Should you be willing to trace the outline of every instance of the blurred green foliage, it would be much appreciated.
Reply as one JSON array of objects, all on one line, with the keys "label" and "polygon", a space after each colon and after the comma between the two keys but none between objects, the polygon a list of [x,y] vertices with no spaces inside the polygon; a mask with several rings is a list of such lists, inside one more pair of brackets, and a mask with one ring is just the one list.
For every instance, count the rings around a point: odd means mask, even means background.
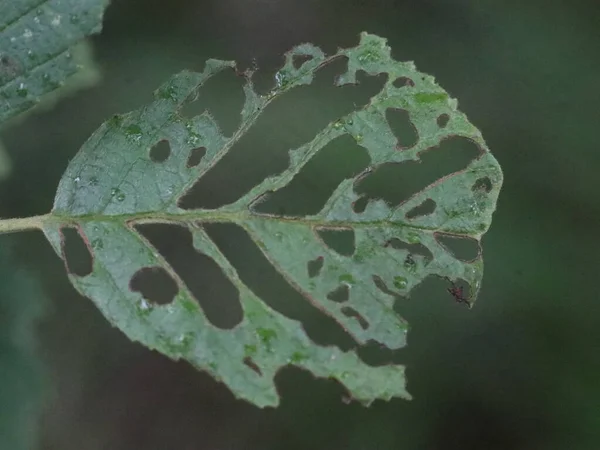
[{"label": "blurred green foliage", "polygon": [[37,350],[39,346],[33,332],[43,310],[43,294],[32,275],[21,268],[15,268],[13,261],[14,257],[9,240],[4,235],[0,241],[0,444],[2,449],[21,450],[33,448],[33,444],[37,442],[38,425],[37,421],[41,413],[43,385],[43,371]]},{"label": "blurred green foliage", "polygon": [[[129,342],[106,322],[88,301],[79,298],[68,285],[62,266],[41,235],[13,236],[18,261],[38,270],[56,312],[44,327],[42,344],[56,393],[46,406],[38,448],[51,449],[275,448],[412,449],[596,449],[600,440],[600,354],[599,299],[595,276],[600,245],[596,233],[599,218],[596,121],[600,92],[596,79],[600,70],[597,1],[494,2],[490,0],[424,1],[256,1],[116,0],[108,10],[104,32],[92,41],[104,81],[1,133],[13,162],[13,175],[0,186],[0,215],[7,218],[48,212],[60,175],[85,139],[107,118],[149,102],[153,88],[182,68],[201,69],[206,57],[243,60],[264,70],[266,86],[282,52],[306,40],[329,49],[355,44],[362,30],[387,37],[397,60],[414,60],[419,70],[430,74],[459,101],[459,106],[480,129],[505,172],[505,184],[492,229],[483,241],[486,265],[483,287],[476,307],[471,312],[456,305],[441,282],[425,282],[400,311],[412,325],[408,347],[393,355],[373,347],[362,356],[373,363],[392,359],[407,365],[413,401],[376,402],[370,409],[340,403],[341,387],[287,368],[276,378],[283,401],[279,409],[262,411],[234,400],[225,388],[182,363],[174,363]],[[228,187],[231,197],[281,162],[276,151],[302,139],[302,127],[286,128],[294,109],[263,124],[275,137],[254,140],[212,178],[214,192]],[[354,345],[341,330],[330,329],[296,305],[300,300],[270,272],[244,254],[239,258],[260,288],[290,307],[318,341]],[[225,80],[205,100],[226,117],[235,117],[236,97],[215,105],[213,98],[231,91]],[[336,106],[318,98],[300,98],[297,114],[327,110]],[[319,190],[322,175],[307,177],[307,198]]]}]

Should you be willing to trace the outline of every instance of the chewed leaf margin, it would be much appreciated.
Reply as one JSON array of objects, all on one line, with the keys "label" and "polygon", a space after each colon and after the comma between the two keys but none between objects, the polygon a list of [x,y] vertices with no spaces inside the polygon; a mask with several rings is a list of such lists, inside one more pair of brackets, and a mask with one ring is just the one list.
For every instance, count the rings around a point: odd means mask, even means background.
[{"label": "chewed leaf margin", "polygon": [[[156,91],[155,102],[139,110],[108,120],[86,143],[71,162],[58,187],[54,208],[43,229],[59,256],[63,254],[61,228],[76,227],[94,259],[91,274],[84,276],[68,275],[72,283],[83,295],[90,297],[109,320],[132,338],[175,359],[183,358],[223,382],[238,396],[261,406],[278,404],[273,377],[286,364],[304,368],[317,376],[337,379],[348,389],[350,396],[368,405],[373,399],[408,398],[403,365],[372,367],[361,361],[354,351],[343,352],[334,347],[320,347],[309,340],[301,325],[268,307],[242,281],[237,272],[203,228],[203,223],[218,222],[234,223],[246,231],[277,270],[302,296],[336,320],[360,345],[372,340],[393,349],[405,346],[408,324],[393,311],[396,302],[404,302],[412,289],[431,275],[469,283],[473,301],[478,292],[483,270],[481,251],[473,261],[461,261],[440,242],[443,235],[474,239],[478,243],[490,224],[503,176],[478,130],[457,109],[457,103],[428,76],[417,72],[412,63],[395,62],[384,39],[363,32],[359,46],[328,56],[312,44],[303,44],[287,53],[285,63],[275,76],[275,88],[264,96],[255,92],[250,71],[245,72],[245,97],[239,130],[225,137],[208,112],[187,120],[178,113],[209,78],[236,65],[230,61],[209,60],[203,73],[181,72]],[[265,179],[234,203],[212,210],[183,210],[177,203],[196,181],[216,164],[254,123],[272,100],[299,85],[310,84],[319,68],[342,56],[347,59],[349,69],[335,80],[337,86],[356,82],[357,70],[373,75],[387,73],[388,81],[367,105],[327,125],[312,141],[290,151],[290,166],[283,172]],[[134,227],[151,223],[184,225],[192,234],[194,248],[214,260],[237,289],[244,315],[241,323],[226,331],[211,324],[188,288],[158,251]],[[285,187],[310,159],[329,142],[347,133],[370,154],[371,165],[355,178],[343,180],[318,214],[301,217],[287,217],[256,212],[253,207],[274,191]],[[465,168],[432,184],[397,206],[370,199],[361,212],[352,207],[361,199],[353,187],[383,164],[418,160],[422,151],[434,151],[444,139],[453,136],[467,137],[477,145],[481,154]],[[139,271],[158,266],[172,277],[179,289],[172,303],[154,306],[139,293],[130,290],[130,281]],[[400,148],[384,114],[390,108],[407,110],[420,139],[410,149]],[[338,229],[353,231],[354,253],[345,256],[326,246],[319,231]],[[163,140],[169,141],[169,154],[158,163],[151,158],[150,150]],[[409,213],[429,199],[435,199],[435,211],[413,217]],[[198,163],[188,164],[192,153],[202,148]],[[294,66],[294,56],[304,56],[301,67]],[[335,291],[346,292],[342,300],[331,298]],[[317,270],[310,270],[310,262],[318,262]]]}]

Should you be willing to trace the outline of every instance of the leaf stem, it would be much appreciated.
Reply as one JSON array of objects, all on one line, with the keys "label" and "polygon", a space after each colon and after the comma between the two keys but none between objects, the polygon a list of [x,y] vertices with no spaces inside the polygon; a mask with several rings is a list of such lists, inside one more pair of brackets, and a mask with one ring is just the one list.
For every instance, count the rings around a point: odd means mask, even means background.
[{"label": "leaf stem", "polygon": [[49,218],[50,214],[41,215],[23,218],[16,218],[0,220],[0,234],[10,233],[17,232],[34,229],[41,229],[46,219]]}]

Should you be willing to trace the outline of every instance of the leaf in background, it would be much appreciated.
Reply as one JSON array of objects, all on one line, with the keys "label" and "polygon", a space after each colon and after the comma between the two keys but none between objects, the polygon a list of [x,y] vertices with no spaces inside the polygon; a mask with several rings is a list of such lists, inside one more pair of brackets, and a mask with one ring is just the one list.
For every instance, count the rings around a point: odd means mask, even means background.
[{"label": "leaf in background", "polygon": [[91,80],[95,79],[92,72],[81,72],[82,67],[91,65],[85,47],[75,45],[84,38],[100,31],[103,12],[108,4],[108,0],[7,0],[0,2],[0,124],[12,117],[29,109],[39,103],[41,98],[58,89],[77,76],[81,81],[86,77]]},{"label": "leaf in background", "polygon": [[6,243],[6,238],[0,247],[0,425],[0,440],[2,448],[14,450],[24,450],[33,448],[36,437],[35,431],[42,401],[43,368],[35,352],[35,342],[34,335],[35,325],[43,310],[42,294],[38,286],[25,271],[14,268]]},{"label": "leaf in background", "polygon": [[[187,120],[179,113],[184,105],[195,99],[199,88],[213,75],[236,66],[233,62],[209,60],[203,73],[181,72],[156,91],[154,103],[126,115],[113,117],[91,136],[69,166],[60,183],[53,210],[44,223],[44,232],[58,254],[65,258],[65,239],[79,239],[89,261],[69,273],[70,280],[81,293],[91,298],[109,320],[132,338],[175,359],[183,358],[225,383],[236,395],[262,406],[279,404],[273,377],[283,365],[303,367],[317,376],[338,379],[355,399],[368,404],[375,398],[407,397],[403,365],[368,366],[354,352],[316,345],[307,336],[301,324],[273,311],[242,282],[237,272],[205,230],[210,222],[232,223],[244,229],[281,275],[309,301],[336,320],[359,344],[374,341],[395,350],[405,345],[408,324],[393,311],[394,306],[429,275],[467,281],[476,296],[482,275],[481,251],[471,262],[458,259],[442,242],[444,237],[470,238],[477,244],[489,226],[502,181],[500,166],[490,153],[479,131],[456,109],[457,103],[428,76],[416,71],[413,64],[394,62],[384,39],[363,33],[359,45],[330,56],[308,43],[287,52],[285,65],[276,74],[276,87],[264,97],[256,93],[247,72],[241,126],[229,137],[223,135],[208,112]],[[289,152],[289,167],[278,175],[270,176],[235,202],[217,209],[182,209],[177,203],[199,178],[214,166],[256,121],[268,104],[294,87],[311,83],[317,70],[339,58],[347,58],[347,71],[335,81],[338,86],[356,82],[357,71],[389,75],[384,86],[367,105],[327,125],[309,142]],[[171,224],[182,226],[192,235],[194,249],[217,263],[238,292],[244,318],[231,329],[213,324],[176,271],[140,232],[140,225]],[[326,144],[343,135],[349,135],[370,154],[370,166],[356,177],[342,181],[319,213],[313,215],[293,217],[261,213],[254,208],[272,192],[283,188]],[[480,153],[462,170],[449,174],[398,205],[360,198],[354,186],[385,164],[419,161],[422,151],[435,151],[443,139],[459,135],[475,143]],[[137,280],[150,271],[170,280],[175,292],[166,304],[158,304],[137,289]],[[401,148],[385,116],[388,109],[407,111],[419,138],[411,148]],[[353,253],[341,254],[326,244],[325,233],[343,230],[353,238]],[[158,159],[151,152],[162,141],[168,141],[168,149]],[[415,208],[433,200],[433,211],[415,214]],[[296,69],[293,58],[300,57],[305,61]]]}]

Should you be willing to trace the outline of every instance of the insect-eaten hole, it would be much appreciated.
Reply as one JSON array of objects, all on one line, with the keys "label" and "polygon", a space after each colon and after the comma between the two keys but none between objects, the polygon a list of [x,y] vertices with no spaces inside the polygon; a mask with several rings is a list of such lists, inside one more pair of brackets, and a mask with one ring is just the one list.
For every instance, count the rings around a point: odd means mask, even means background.
[{"label": "insect-eaten hole", "polygon": [[313,59],[313,56],[309,55],[294,54],[292,58],[293,65],[296,69],[300,69],[304,63]]},{"label": "insect-eaten hole", "polygon": [[390,246],[395,249],[402,250],[406,250],[409,254],[414,255],[418,255],[424,257],[428,262],[433,260],[433,255],[429,249],[424,245],[420,243],[408,243],[401,240],[397,238],[393,238],[386,242],[385,247]]},{"label": "insect-eaten hole", "polygon": [[193,246],[192,235],[189,229],[181,226],[161,224],[135,226],[136,228],[160,253],[179,276],[193,296],[199,303],[209,321],[215,326],[222,329],[231,329],[240,323],[244,317],[239,298],[239,292],[213,259],[197,250]]},{"label": "insect-eaten hole", "polygon": [[197,148],[193,148],[190,152],[186,165],[189,168],[198,166],[205,155],[207,150],[206,147],[199,147]]},{"label": "insect-eaten hole", "polygon": [[341,308],[341,312],[348,317],[351,317],[357,320],[360,326],[365,330],[369,328],[369,324],[365,318],[357,311],[353,308],[345,306]]},{"label": "insect-eaten hole", "polygon": [[489,177],[483,177],[476,180],[472,187],[472,191],[476,191],[489,193],[492,189],[492,183]]},{"label": "insect-eaten hole", "polygon": [[272,193],[253,208],[256,212],[268,214],[282,214],[288,216],[299,216],[316,214],[322,209],[341,181],[356,176],[369,166],[370,158],[366,149],[358,145],[352,137],[346,134],[330,142],[316,154],[286,186]]},{"label": "insect-eaten hole", "polygon": [[140,292],[144,299],[155,305],[165,305],[171,303],[179,291],[176,281],[172,277],[163,267],[146,267],[139,270],[132,276],[129,286],[131,291]]},{"label": "insect-eaten hole", "polygon": [[343,228],[326,228],[320,227],[315,230],[320,238],[325,244],[329,248],[343,256],[352,256],[355,251],[355,237],[354,230]]},{"label": "insect-eaten hole", "polygon": [[346,284],[342,284],[332,291],[327,294],[327,298],[332,301],[339,303],[347,302],[349,298],[349,288]]},{"label": "insect-eaten hole", "polygon": [[258,375],[262,376],[262,371],[260,368],[254,361],[251,357],[247,356],[243,359],[243,363]]},{"label": "insect-eaten hole", "polygon": [[393,85],[394,87],[399,88],[407,86],[411,87],[415,86],[415,84],[413,80],[407,77],[399,77],[394,80]]},{"label": "insect-eaten hole", "polygon": [[184,106],[181,113],[185,118],[191,118],[200,115],[206,111],[214,118],[223,133],[227,136],[232,135],[239,126],[241,119],[240,110],[241,112],[245,99],[243,89],[245,78],[239,75],[233,70],[224,70],[207,80],[198,91],[196,97],[189,100]]},{"label": "insect-eaten hole", "polygon": [[397,139],[397,149],[408,149],[414,146],[418,142],[419,136],[416,128],[410,119],[409,113],[406,110],[397,108],[387,108],[385,114],[389,125]]},{"label": "insect-eaten hole", "polygon": [[469,163],[480,155],[481,149],[473,141],[463,137],[453,136],[441,142],[438,147],[434,147],[420,153],[421,161],[408,161],[400,163],[389,163],[383,164],[370,174],[361,179],[357,184],[355,190],[360,195],[365,195],[371,198],[380,198],[392,205],[398,205],[423,189],[447,175],[464,169]]},{"label": "insect-eaten hole", "polygon": [[352,208],[355,213],[359,214],[364,212],[366,208],[369,201],[369,197],[367,196],[362,196],[355,200],[352,204]]},{"label": "insect-eaten hole", "polygon": [[324,263],[324,259],[323,256],[320,256],[315,259],[307,262],[307,271],[310,278],[313,278],[319,275],[322,269]]},{"label": "insect-eaten hole", "polygon": [[374,283],[375,286],[382,292],[388,295],[393,297],[397,297],[401,294],[395,291],[390,289],[382,278],[378,275],[372,275],[372,279]]},{"label": "insect-eaten hole", "polygon": [[[345,350],[355,347],[356,343],[337,321],[317,307],[317,299],[313,299],[301,290],[296,290],[273,265],[244,229],[237,225],[221,223],[211,223],[204,226],[207,233],[230,263],[234,266],[242,282],[256,295],[272,309],[285,316],[301,323],[310,339],[319,345],[335,345]],[[263,338],[263,343],[267,344]]]},{"label": "insect-eaten hole", "polygon": [[171,153],[171,149],[168,140],[161,140],[155,145],[151,148],[149,153],[150,159],[154,162],[161,163],[166,161],[169,157]]},{"label": "insect-eaten hole", "polygon": [[436,206],[436,202],[431,199],[427,199],[406,213],[405,217],[408,219],[414,219],[414,218],[431,214],[435,211]]},{"label": "insect-eaten hole", "polygon": [[[366,77],[360,85],[348,85],[337,87],[331,81],[340,70],[340,61],[336,60],[315,72],[314,82],[309,85],[298,86],[273,100],[266,108],[251,128],[241,136],[222,159],[195,183],[179,203],[182,209],[214,209],[234,202],[266,178],[286,170],[290,165],[289,149],[296,149],[309,142],[330,123],[368,104],[372,96],[379,93],[385,82],[386,75]],[[295,204],[285,204],[282,209],[284,214],[299,214],[323,204],[323,196],[330,192],[332,180],[349,176],[364,166],[366,151],[356,154],[348,139],[327,144],[335,148],[330,152],[326,149],[319,150],[316,167],[313,162],[308,169],[312,177],[298,174],[292,182],[298,178],[302,179],[300,186],[304,188],[301,196],[295,193],[285,199]],[[278,214],[281,204],[268,203],[260,208],[270,206]],[[226,189],[220,189],[224,180],[228,180]]]},{"label": "insect-eaten hole", "polygon": [[80,277],[88,276],[93,270],[93,257],[89,246],[85,238],[80,234],[82,230],[72,227],[64,227],[60,229],[62,245],[62,254],[68,273]]},{"label": "insect-eaten hole", "polygon": [[448,123],[450,118],[448,114],[444,113],[439,116],[438,117],[436,120],[438,127],[443,128],[445,128],[446,127]]},{"label": "insect-eaten hole", "polygon": [[469,237],[460,237],[439,233],[435,233],[436,240],[452,254],[456,258],[462,261],[467,262],[473,261],[475,259],[479,256],[481,251],[479,241]]}]

